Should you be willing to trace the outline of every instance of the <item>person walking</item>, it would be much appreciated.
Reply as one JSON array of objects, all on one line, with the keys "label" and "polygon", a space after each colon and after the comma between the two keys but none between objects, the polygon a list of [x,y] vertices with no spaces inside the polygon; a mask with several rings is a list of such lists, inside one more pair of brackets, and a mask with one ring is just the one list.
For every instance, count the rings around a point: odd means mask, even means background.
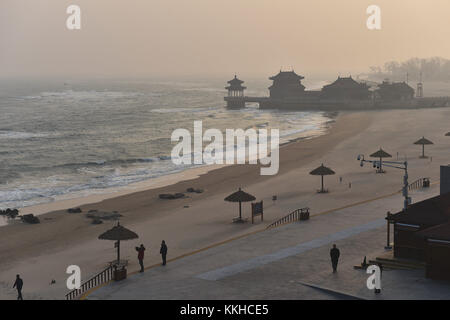
[{"label": "person walking", "polygon": [[165,266],[166,264],[166,258],[168,249],[166,244],[164,240],[163,240],[161,244],[160,253],[162,257],[162,263],[163,261],[162,265]]},{"label": "person walking", "polygon": [[337,249],[336,244],[333,244],[333,246],[331,250],[330,251],[331,262],[332,262],[333,273],[336,273],[337,271],[337,267],[340,254],[340,252],[338,248]]},{"label": "person walking", "polygon": [[23,300],[22,294],[23,280],[21,279],[19,274],[17,274],[16,277],[15,284],[14,282],[13,288],[16,288],[18,293],[17,301],[18,300]]},{"label": "person walking", "polygon": [[138,252],[138,258],[139,264],[141,268],[139,272],[144,272],[144,263],[143,265],[144,255],[145,248],[142,243],[140,246],[141,247],[136,247],[136,251]]}]

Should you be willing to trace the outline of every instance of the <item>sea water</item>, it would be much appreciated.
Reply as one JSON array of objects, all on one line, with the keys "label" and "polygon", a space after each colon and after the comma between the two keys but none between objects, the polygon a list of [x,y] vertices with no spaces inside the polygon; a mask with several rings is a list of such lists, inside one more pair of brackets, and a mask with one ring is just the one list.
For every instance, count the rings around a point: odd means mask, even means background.
[{"label": "sea water", "polygon": [[[280,130],[281,143],[293,139],[313,137],[324,133],[330,117],[322,112],[305,112],[266,110],[259,110],[255,104],[241,110],[227,110],[223,99],[225,93],[223,80],[180,80],[176,81],[140,80],[18,80],[0,81],[0,209],[22,207],[51,202],[61,197],[70,198],[108,192],[112,188],[125,188],[130,184],[189,169],[194,166],[176,166],[170,159],[171,150],[175,144],[170,141],[172,131],[178,128],[193,129],[194,120],[202,120],[204,129],[213,128],[221,129],[276,128]],[[254,82],[247,95],[267,95],[267,83]]]}]

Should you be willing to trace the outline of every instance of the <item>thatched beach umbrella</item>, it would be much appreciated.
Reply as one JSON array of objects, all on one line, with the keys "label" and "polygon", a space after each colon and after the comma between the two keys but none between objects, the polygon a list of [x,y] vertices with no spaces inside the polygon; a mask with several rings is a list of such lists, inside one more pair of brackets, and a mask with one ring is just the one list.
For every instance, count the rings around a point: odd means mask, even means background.
[{"label": "thatched beach umbrella", "polygon": [[129,240],[138,238],[138,235],[130,230],[120,225],[119,221],[116,226],[109,230],[99,236],[99,239],[106,240],[112,240],[117,241],[117,262],[119,265],[120,261],[120,241]]},{"label": "thatched beach umbrella", "polygon": [[240,187],[239,190],[236,192],[230,195],[224,199],[225,201],[234,202],[239,202],[239,220],[237,221],[242,221],[242,216],[241,211],[242,213],[241,204],[243,202],[247,202],[254,201],[256,198],[254,196],[243,191],[242,191]]},{"label": "thatched beach umbrella", "polygon": [[422,145],[422,154],[421,158],[426,158],[424,150],[425,146],[426,145],[430,145],[434,144],[433,142],[429,140],[424,137],[422,137],[422,138],[414,143],[416,145]]},{"label": "thatched beach umbrella", "polygon": [[324,166],[324,164],[321,165],[321,166],[317,168],[310,172],[311,175],[320,175],[321,177],[321,191],[320,189],[319,193],[324,193],[328,192],[324,189],[324,176],[327,175],[334,175],[335,173],[334,171],[329,168]]},{"label": "thatched beach umbrella", "polygon": [[388,153],[385,151],[380,147],[380,150],[370,155],[370,157],[377,158],[381,159],[380,160],[380,164],[379,169],[377,172],[381,173],[385,171],[382,170],[382,159],[385,158],[391,158],[392,156]]}]

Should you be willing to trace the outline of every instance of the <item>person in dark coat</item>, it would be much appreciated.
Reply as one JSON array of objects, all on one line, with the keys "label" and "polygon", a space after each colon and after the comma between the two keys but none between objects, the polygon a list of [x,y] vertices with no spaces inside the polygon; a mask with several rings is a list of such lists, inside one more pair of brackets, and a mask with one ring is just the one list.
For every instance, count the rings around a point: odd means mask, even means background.
[{"label": "person in dark coat", "polygon": [[138,259],[140,267],[141,267],[140,272],[144,272],[144,263],[143,265],[144,255],[145,248],[142,243],[140,246],[141,247],[136,247],[136,251],[138,252]]},{"label": "person in dark coat", "polygon": [[163,263],[162,264],[164,267],[166,264],[166,258],[168,249],[166,244],[164,240],[163,240],[161,244],[160,253],[161,254]]},{"label": "person in dark coat", "polygon": [[13,288],[16,288],[18,293],[18,297],[17,300],[23,300],[21,291],[22,291],[23,284],[23,280],[21,279],[19,274],[17,274],[16,277],[15,284],[14,282]]},{"label": "person in dark coat", "polygon": [[331,262],[332,262],[333,273],[336,273],[337,271],[337,267],[340,254],[339,248],[338,250],[335,243],[334,245],[333,243],[333,247],[330,251]]}]

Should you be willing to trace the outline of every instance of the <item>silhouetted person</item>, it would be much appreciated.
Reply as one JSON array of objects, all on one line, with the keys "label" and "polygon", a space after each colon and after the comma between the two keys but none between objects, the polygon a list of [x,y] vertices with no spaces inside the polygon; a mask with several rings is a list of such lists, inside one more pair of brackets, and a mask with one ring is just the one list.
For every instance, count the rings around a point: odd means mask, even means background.
[{"label": "silhouetted person", "polygon": [[16,275],[16,279],[14,284],[13,287],[17,289],[18,295],[17,300],[23,300],[21,291],[22,291],[23,284],[23,280],[20,277],[20,275]]},{"label": "silhouetted person", "polygon": [[161,244],[160,253],[161,254],[163,263],[162,264],[164,267],[166,264],[166,258],[168,249],[166,244],[164,240],[163,240]]},{"label": "silhouetted person", "polygon": [[330,251],[330,255],[332,264],[333,272],[334,274],[337,270],[337,267],[340,254],[339,248],[338,250],[335,243],[334,245],[333,243],[333,247]]},{"label": "silhouetted person", "polygon": [[136,247],[136,251],[138,252],[138,259],[140,267],[141,267],[140,272],[144,272],[144,263],[143,265],[144,255],[145,248],[142,243],[140,246],[141,247]]}]

